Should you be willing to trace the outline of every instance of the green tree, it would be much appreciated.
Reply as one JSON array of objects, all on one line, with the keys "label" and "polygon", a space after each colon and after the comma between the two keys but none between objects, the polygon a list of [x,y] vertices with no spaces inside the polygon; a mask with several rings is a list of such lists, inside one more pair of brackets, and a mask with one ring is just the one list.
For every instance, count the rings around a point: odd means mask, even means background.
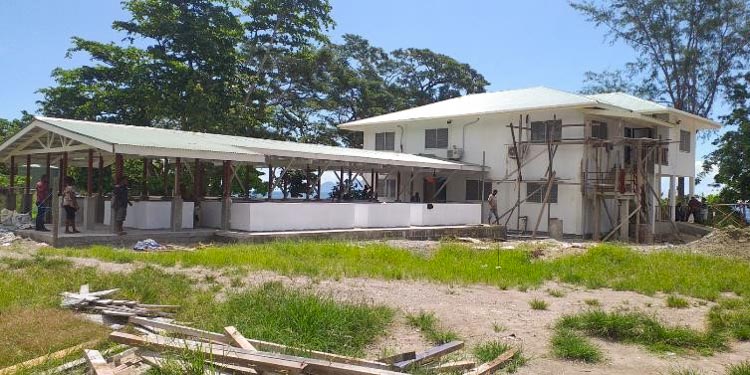
[{"label": "green tree", "polygon": [[[641,58],[629,65],[625,71],[594,74],[588,76],[604,85],[613,82],[612,78],[619,76],[614,83],[641,78],[636,87],[624,86],[627,91],[643,91],[655,94],[655,98],[668,101],[674,108],[705,117],[710,114],[717,96],[728,77],[746,67],[747,58],[750,54],[750,28],[748,2],[744,0],[614,0],[606,2],[583,1],[571,1],[572,7],[580,12],[590,21],[606,28],[611,41],[623,41],[632,47]],[[600,91],[603,85],[593,85],[588,91]]]},{"label": "green tree", "polygon": [[723,119],[730,129],[712,142],[716,149],[707,155],[703,165],[703,175],[713,170],[717,170],[714,181],[722,186],[719,196],[723,202],[734,202],[739,199],[745,200],[750,199],[750,73],[744,73],[742,80],[733,85],[727,92],[727,101],[732,104],[733,111]]}]

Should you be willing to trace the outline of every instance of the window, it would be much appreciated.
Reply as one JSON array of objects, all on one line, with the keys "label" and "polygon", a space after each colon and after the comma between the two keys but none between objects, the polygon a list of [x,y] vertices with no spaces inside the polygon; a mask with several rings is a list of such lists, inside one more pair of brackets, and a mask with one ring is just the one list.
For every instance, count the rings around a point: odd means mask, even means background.
[{"label": "window", "polygon": [[679,147],[680,151],[685,152],[690,152],[691,150],[691,133],[688,131],[680,130],[680,145]]},{"label": "window", "polygon": [[382,132],[375,134],[375,150],[387,150],[391,151],[394,150],[395,144],[395,132]]},{"label": "window", "polygon": [[669,165],[669,151],[668,147],[661,147],[661,159],[660,161],[661,165]]},{"label": "window", "polygon": [[[527,200],[527,202],[534,203],[543,203],[546,192],[547,183],[543,182],[535,183],[529,182],[526,184],[527,188],[527,195],[532,194]],[[558,184],[553,182],[550,193],[549,203],[558,203]]]},{"label": "window", "polygon": [[551,141],[561,141],[562,125],[562,120],[552,120],[548,121],[539,121],[531,122],[531,143],[546,143],[548,136]]},{"label": "window", "polygon": [[483,195],[481,180],[466,180],[466,186],[465,201],[480,201],[484,199],[489,195],[492,190],[492,182],[484,182],[484,193]]},{"label": "window", "polygon": [[448,149],[448,128],[439,128],[435,129],[425,129],[425,148],[442,149]]},{"label": "window", "polygon": [[592,129],[591,130],[591,137],[593,138],[605,140],[608,139],[608,127],[607,123],[603,122],[596,121],[592,121],[591,124]]},{"label": "window", "polygon": [[653,129],[649,128],[625,128],[625,137],[630,138],[653,138]]}]

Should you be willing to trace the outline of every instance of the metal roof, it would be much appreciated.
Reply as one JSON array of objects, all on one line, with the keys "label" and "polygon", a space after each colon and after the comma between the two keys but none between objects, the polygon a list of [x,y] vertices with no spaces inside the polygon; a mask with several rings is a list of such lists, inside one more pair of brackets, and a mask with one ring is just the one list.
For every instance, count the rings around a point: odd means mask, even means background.
[{"label": "metal roof", "polygon": [[597,100],[581,95],[545,87],[533,87],[529,88],[468,95],[396,112],[355,121],[339,125],[342,129],[355,129],[359,126],[395,122],[405,122],[424,119],[443,118],[449,118],[463,116],[523,111],[552,108],[595,106],[600,104]]},{"label": "metal roof", "polygon": [[694,119],[699,122],[699,127],[708,128],[720,127],[720,124],[705,118],[624,93],[614,93],[591,95],[576,94],[545,87],[534,87],[529,88],[468,95],[396,112],[350,122],[339,125],[341,129],[357,130],[364,126],[381,124],[404,123],[418,120],[439,119],[449,119],[454,117],[562,108],[581,108],[601,110],[618,110],[634,112],[645,116],[649,114],[671,112]]},{"label": "metal roof", "polygon": [[588,95],[590,98],[629,110],[643,114],[667,113],[670,112],[700,121],[699,128],[720,128],[721,124],[706,118],[680,110],[658,103],[640,98],[623,92],[616,92],[612,93],[608,93]]},{"label": "metal roof", "polygon": [[104,153],[113,154],[118,153],[143,157],[159,157],[214,160],[229,160],[260,165],[264,165],[273,160],[284,159],[303,159],[309,161],[317,161],[318,166],[330,162],[339,164],[421,168],[448,170],[481,171],[481,166],[403,153],[368,150],[236,136],[193,132],[158,128],[54,118],[38,116],[27,126],[0,146],[0,160],[5,160],[24,147],[36,147],[41,153],[44,149],[35,143],[35,138],[47,132],[61,135],[77,143],[69,149],[81,152],[94,147]]}]

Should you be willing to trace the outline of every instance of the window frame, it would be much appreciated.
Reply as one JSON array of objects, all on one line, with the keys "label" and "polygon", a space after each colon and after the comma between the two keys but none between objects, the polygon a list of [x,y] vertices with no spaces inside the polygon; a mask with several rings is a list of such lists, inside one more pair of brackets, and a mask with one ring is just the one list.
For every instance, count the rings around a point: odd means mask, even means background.
[{"label": "window frame", "polygon": [[[536,190],[541,186],[542,188],[538,193],[531,196],[525,202],[533,203],[542,204],[546,191],[544,188],[547,182],[545,181],[543,182],[526,182],[526,194],[527,196],[531,193]],[[559,187],[557,182],[553,182],[552,187],[550,194],[550,199],[548,203],[557,204],[559,200]]]},{"label": "window frame", "polygon": [[[482,180],[472,179],[465,179],[465,201],[473,202],[474,201],[482,201],[487,198],[482,194]],[[488,189],[491,193],[492,187],[492,181],[484,181],[484,194],[485,195],[489,194]],[[470,192],[472,191],[469,187],[469,183],[476,184],[473,188],[473,193],[477,197],[473,199],[470,196]]]},{"label": "window frame", "polygon": [[[440,128],[431,128],[425,129],[425,149],[448,149],[449,143],[449,127],[442,127]],[[444,139],[441,139],[440,135],[443,131],[445,134]],[[444,140],[444,145],[439,141]]]},{"label": "window frame", "polygon": [[[395,132],[389,131],[384,132],[375,132],[375,150],[382,151],[395,151]],[[379,138],[383,139],[380,148],[378,140]],[[388,145],[389,137],[391,142],[391,146],[389,149]]]},{"label": "window frame", "polygon": [[[692,132],[688,130],[684,130],[680,129],[679,132],[680,139],[679,146],[679,151],[682,152],[686,153],[690,153],[692,149]],[[685,135],[686,133],[687,142],[683,144],[683,135]],[[684,147],[685,145],[686,143],[686,147]]]},{"label": "window frame", "polygon": [[[551,142],[557,142],[562,140],[562,120],[549,120],[545,121],[532,121],[530,125],[530,138],[529,136],[530,143],[537,144],[542,144],[547,143],[547,136],[549,135],[551,139]],[[541,130],[537,129],[535,133],[534,130],[535,125],[536,127],[543,126],[543,136],[541,139],[539,134]]]}]

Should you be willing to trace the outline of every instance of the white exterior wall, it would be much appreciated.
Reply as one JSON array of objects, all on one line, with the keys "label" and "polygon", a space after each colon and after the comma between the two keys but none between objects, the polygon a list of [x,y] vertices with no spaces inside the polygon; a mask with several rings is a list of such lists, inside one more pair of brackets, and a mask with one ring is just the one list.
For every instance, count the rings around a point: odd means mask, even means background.
[{"label": "white exterior wall", "polygon": [[[171,201],[138,201],[133,203],[133,206],[128,208],[126,219],[124,223],[124,227],[140,229],[171,229]],[[193,229],[193,223],[194,202],[183,202],[182,217],[182,229]],[[104,224],[110,226],[111,214],[111,201],[105,201]]]},{"label": "white exterior wall", "polygon": [[[517,126],[519,121],[519,113],[480,116],[476,124],[477,117],[461,117],[451,119],[451,124],[447,124],[447,120],[417,121],[404,124],[401,128],[396,125],[372,125],[364,129],[364,148],[375,149],[375,133],[389,131],[395,132],[395,148],[398,152],[403,144],[403,152],[415,154],[430,154],[443,158],[447,157],[447,149],[425,149],[424,144],[424,129],[449,127],[449,148],[455,147],[464,149],[462,162],[481,165],[483,151],[488,169],[487,180],[515,179],[514,171],[516,164],[515,160],[507,157],[507,149],[513,145],[509,126],[511,122]],[[566,185],[561,183],[558,187],[558,203],[551,204],[552,212],[551,217],[563,220],[564,233],[583,234],[583,201],[579,185]],[[581,162],[583,151],[583,145],[563,145],[558,148],[554,163],[558,178],[566,182],[579,182],[581,173]],[[524,167],[522,171],[524,180],[536,181],[544,179],[548,162],[546,144],[530,145],[527,159],[541,152],[541,155]],[[561,119],[564,124],[584,124],[584,116],[582,112],[572,109],[529,112],[529,122]],[[492,187],[499,190],[498,210],[501,214],[516,202],[515,182],[495,182]],[[447,201],[452,202],[465,202],[465,184],[466,176],[455,176],[447,183]],[[526,203],[522,205],[521,216],[528,216],[529,230],[533,229],[541,204]],[[583,138],[583,127],[563,127],[563,138]],[[422,178],[415,178],[414,191],[423,195]],[[547,231],[546,211],[538,230]],[[515,230],[515,212],[508,227]],[[529,139],[530,130],[524,129],[523,140]],[[526,187],[523,183],[521,187],[522,198],[525,197]],[[479,179],[478,174],[474,174],[470,179]],[[526,112],[523,119],[525,127]]]},{"label": "white exterior wall", "polygon": [[[481,208],[479,204],[434,204],[432,209],[427,209],[427,204],[395,203],[384,203],[378,204],[366,203],[270,202],[232,203],[231,214],[231,229],[252,232],[294,231],[365,228],[403,228],[413,226],[437,226],[479,224],[479,215]],[[217,225],[215,218],[205,219],[209,213],[211,217],[216,216],[216,202],[209,202],[208,209],[203,212],[205,226]],[[220,215],[220,202],[217,207]]]}]

